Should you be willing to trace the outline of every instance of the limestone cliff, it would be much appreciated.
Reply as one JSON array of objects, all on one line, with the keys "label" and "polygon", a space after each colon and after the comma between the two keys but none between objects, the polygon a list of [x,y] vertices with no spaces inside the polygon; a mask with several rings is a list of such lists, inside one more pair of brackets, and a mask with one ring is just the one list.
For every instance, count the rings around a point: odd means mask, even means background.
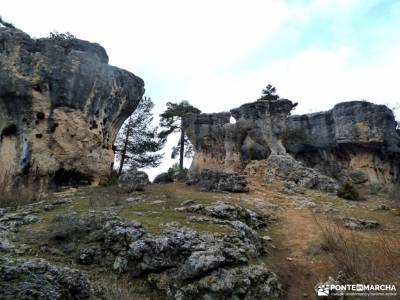
[{"label": "limestone cliff", "polygon": [[[308,167],[314,168],[328,175],[345,181],[349,180],[358,183],[368,182],[373,183],[386,184],[399,181],[399,170],[400,138],[396,131],[396,124],[392,111],[385,106],[362,101],[343,102],[337,105],[330,111],[300,116],[289,116],[294,105],[291,101],[284,99],[270,101],[259,101],[245,104],[238,108],[232,109],[230,113],[190,115],[184,117],[185,129],[190,140],[195,147],[196,152],[190,171],[192,175],[197,174],[204,169],[209,169],[221,172],[243,171],[251,161],[268,159],[271,154],[278,155],[291,155]],[[229,122],[231,116],[237,120],[234,124]]]},{"label": "limestone cliff", "polygon": [[3,182],[7,180],[9,186],[26,187],[38,189],[44,189],[53,184],[63,184],[72,179],[92,183],[96,183],[110,172],[114,157],[112,147],[117,133],[124,120],[134,111],[144,92],[144,84],[142,80],[131,73],[109,65],[106,51],[100,45],[77,39],[33,39],[21,31],[9,28],[0,28],[0,175]]},{"label": "limestone cliff", "polygon": [[387,184],[393,181],[399,181],[400,143],[400,138],[396,130],[396,123],[392,111],[384,105],[378,105],[364,101],[352,101],[337,104],[334,108],[328,111],[299,116],[291,116],[288,120],[288,136],[292,138],[287,140],[285,144],[287,150],[297,159],[302,161],[310,167],[316,168],[329,175],[359,183],[367,182]]}]

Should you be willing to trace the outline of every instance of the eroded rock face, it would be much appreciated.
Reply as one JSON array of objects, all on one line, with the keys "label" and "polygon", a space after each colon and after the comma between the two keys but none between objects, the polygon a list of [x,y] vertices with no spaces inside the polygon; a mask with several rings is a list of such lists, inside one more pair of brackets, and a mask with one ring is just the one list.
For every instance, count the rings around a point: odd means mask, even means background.
[{"label": "eroded rock face", "polygon": [[[392,111],[384,105],[378,105],[363,101],[355,101],[339,103],[330,111],[298,116],[289,116],[294,104],[286,99],[268,101],[259,101],[245,104],[229,113],[190,115],[184,117],[185,130],[196,151],[190,171],[191,177],[196,177],[205,169],[221,172],[241,172],[255,161],[265,161],[273,155],[280,158],[287,157],[283,161],[294,162],[290,165],[298,164],[296,160],[303,162],[301,170],[292,176],[299,175],[295,182],[301,182],[300,186],[312,187],[325,191],[335,191],[336,182],[320,176],[325,175],[336,178],[343,182],[349,181],[355,184],[371,183],[384,185],[399,181],[400,137],[396,130],[396,124]],[[236,119],[236,123],[229,122],[231,116]],[[269,164],[258,164],[267,169]],[[299,178],[307,174],[308,178]]]},{"label": "eroded rock face", "polygon": [[399,181],[400,138],[396,130],[396,123],[392,111],[384,105],[378,105],[364,101],[352,101],[337,104],[333,109],[323,112],[299,116],[291,116],[288,120],[288,134],[293,137],[285,143],[286,149],[297,159],[303,161],[306,165],[318,169],[327,174],[336,176],[356,184],[367,182],[385,184]]},{"label": "eroded rock face", "polygon": [[109,174],[114,156],[112,148],[117,132],[124,121],[135,109],[144,92],[144,82],[139,78],[124,70],[108,65],[108,56],[102,46],[77,39],[62,40],[56,39],[33,39],[20,30],[1,27],[0,33],[0,178],[7,178],[6,186],[20,188],[24,186],[37,189],[45,189],[52,184],[59,185],[79,183],[96,183]]},{"label": "eroded rock face", "polygon": [[[245,104],[236,109],[232,109],[230,113],[204,114],[189,114],[184,117],[185,130],[191,142],[195,147],[195,154],[190,171],[191,174],[199,173],[202,169],[209,169],[215,171],[222,171],[229,172],[240,171],[252,160],[257,160],[266,159],[271,153],[278,154],[286,153],[285,149],[282,145],[282,139],[286,124],[287,117],[294,106],[291,101],[284,99],[269,101],[259,101]],[[233,124],[230,123],[231,115],[237,122]]]}]

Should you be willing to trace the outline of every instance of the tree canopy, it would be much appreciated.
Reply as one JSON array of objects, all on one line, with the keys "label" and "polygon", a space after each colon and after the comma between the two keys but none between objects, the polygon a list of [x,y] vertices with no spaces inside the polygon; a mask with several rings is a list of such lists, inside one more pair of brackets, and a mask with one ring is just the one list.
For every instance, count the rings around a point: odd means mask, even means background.
[{"label": "tree canopy", "polygon": [[275,87],[270,84],[269,84],[262,90],[262,93],[261,97],[257,100],[276,100],[280,98],[278,94],[276,92],[276,87]]},{"label": "tree canopy", "polygon": [[188,101],[184,100],[178,103],[167,102],[167,108],[160,116],[160,127],[164,128],[164,130],[160,132],[159,137],[165,140],[173,133],[180,132],[180,139],[177,146],[174,147],[172,153],[171,157],[174,158],[179,154],[180,159],[179,164],[181,172],[183,169],[183,158],[191,155],[193,151],[192,145],[191,145],[184,132],[184,129],[182,125],[182,119],[185,114],[190,113],[202,113],[199,109],[193,106],[192,106]]},{"label": "tree canopy", "polygon": [[119,174],[121,173],[124,167],[134,168],[157,167],[161,162],[163,154],[155,153],[161,150],[164,144],[164,140],[158,137],[158,128],[152,125],[153,117],[152,108],[153,110],[154,105],[150,98],[144,97],[140,102],[134,113],[126,120],[119,133],[116,142],[116,156],[120,163]]}]

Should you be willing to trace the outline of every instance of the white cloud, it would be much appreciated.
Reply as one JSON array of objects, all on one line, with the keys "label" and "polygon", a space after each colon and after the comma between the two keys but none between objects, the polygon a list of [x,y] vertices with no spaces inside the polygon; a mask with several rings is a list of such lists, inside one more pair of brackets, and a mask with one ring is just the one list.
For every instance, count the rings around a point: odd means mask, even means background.
[{"label": "white cloud", "polygon": [[[257,99],[263,87],[269,83],[276,85],[280,95],[299,102],[297,113],[329,109],[336,103],[344,100],[363,99],[392,104],[400,102],[397,82],[400,77],[400,45],[389,26],[374,29],[389,41],[371,56],[362,58],[362,47],[355,47],[351,38],[344,42],[338,41],[329,48],[324,44],[314,44],[305,49],[296,44],[289,46],[294,48],[290,55],[277,56],[273,62],[263,62],[245,70],[239,68],[240,64],[269,43],[274,44],[272,37],[285,39],[288,32],[302,41],[304,28],[312,27],[315,20],[330,20],[340,33],[353,34],[350,27],[353,14],[359,15],[380,1],[343,0],[286,1],[264,0],[241,1],[237,0],[201,1],[177,0],[115,1],[80,1],[76,0],[57,2],[49,0],[35,1],[12,0],[2,2],[2,13],[4,18],[35,37],[47,36],[51,30],[69,31],[79,37],[97,42],[104,46],[109,54],[111,63],[134,72],[145,80],[147,93],[156,103],[156,115],[164,109],[165,102],[187,99],[205,112],[224,111]],[[399,4],[392,6],[392,19],[400,14]],[[159,170],[165,170],[173,163],[167,158]],[[171,141],[166,151],[175,143]]]}]

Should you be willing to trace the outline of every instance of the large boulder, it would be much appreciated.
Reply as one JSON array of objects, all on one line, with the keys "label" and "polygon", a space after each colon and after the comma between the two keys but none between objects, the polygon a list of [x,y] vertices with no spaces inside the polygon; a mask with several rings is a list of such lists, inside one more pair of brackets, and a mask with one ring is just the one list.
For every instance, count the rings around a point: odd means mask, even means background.
[{"label": "large boulder", "polygon": [[158,184],[165,184],[174,182],[173,176],[168,172],[164,172],[159,174],[158,174],[153,181],[153,183]]},{"label": "large boulder", "polygon": [[144,171],[130,170],[120,175],[120,176],[118,180],[118,187],[124,191],[125,192],[129,193],[135,191],[143,191],[146,185],[150,183],[148,175]]},{"label": "large boulder", "polygon": [[114,158],[113,145],[119,129],[127,117],[134,111],[144,92],[143,80],[131,73],[109,65],[106,51],[100,45],[73,38],[53,38],[33,39],[19,29],[0,27],[0,178],[8,180],[1,183],[9,189],[13,187],[20,189],[24,187],[35,190],[46,189],[50,186],[89,183],[95,184],[110,174]]}]

